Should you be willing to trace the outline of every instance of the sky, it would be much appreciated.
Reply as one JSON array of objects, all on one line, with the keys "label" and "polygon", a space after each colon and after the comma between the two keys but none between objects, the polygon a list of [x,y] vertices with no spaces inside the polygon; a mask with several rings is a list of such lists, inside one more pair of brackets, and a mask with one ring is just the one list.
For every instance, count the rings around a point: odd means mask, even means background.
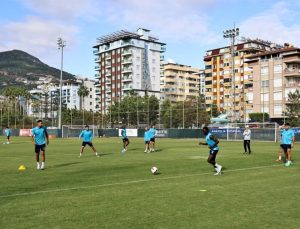
[{"label": "sky", "polygon": [[92,46],[96,44],[97,38],[123,29],[134,32],[141,27],[151,30],[151,34],[167,44],[166,48],[165,59],[178,63],[203,68],[203,57],[208,50],[229,45],[229,40],[223,39],[223,31],[235,26],[240,28],[240,37],[258,38],[282,44],[287,42],[300,47],[300,0],[294,0],[160,0],[18,0],[7,0],[1,2],[0,15],[0,51],[6,51],[16,49],[25,51],[51,66],[60,68],[60,52],[57,45],[57,37],[62,37],[66,42],[64,53],[64,70],[73,74],[93,78],[95,73],[94,68],[95,64]]}]

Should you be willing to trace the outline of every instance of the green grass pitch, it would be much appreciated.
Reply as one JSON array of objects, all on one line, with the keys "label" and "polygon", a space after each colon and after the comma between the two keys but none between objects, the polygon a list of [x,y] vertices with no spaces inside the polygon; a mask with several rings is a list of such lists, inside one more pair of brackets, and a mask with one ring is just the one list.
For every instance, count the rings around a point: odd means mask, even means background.
[{"label": "green grass pitch", "polygon": [[[120,139],[114,138],[94,139],[94,144],[102,157],[96,158],[87,146],[82,158],[78,158],[81,142],[77,139],[53,139],[47,149],[46,170],[37,172],[34,156],[33,146],[28,138],[12,138],[12,145],[0,145],[0,228],[138,228],[244,228],[300,228],[300,190],[299,143],[294,149],[293,156],[294,164],[289,168],[275,162],[279,143],[252,142],[253,155],[243,155],[242,142],[221,142],[217,162],[225,167],[222,176],[214,176],[214,170],[206,161],[209,149],[205,146],[198,146],[196,139],[157,139],[157,152],[149,154],[143,153],[143,139],[131,138],[129,149],[125,154],[121,154],[122,144]],[[150,171],[151,166],[157,166],[161,174],[153,176]],[[27,169],[21,172],[17,170],[20,165],[25,165]]]}]

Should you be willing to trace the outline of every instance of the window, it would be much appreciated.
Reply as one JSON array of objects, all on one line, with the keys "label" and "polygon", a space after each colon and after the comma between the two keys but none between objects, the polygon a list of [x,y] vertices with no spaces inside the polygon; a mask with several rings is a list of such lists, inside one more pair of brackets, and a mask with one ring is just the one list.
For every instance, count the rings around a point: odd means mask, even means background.
[{"label": "window", "polygon": [[282,92],[276,92],[272,95],[274,96],[274,100],[282,100]]},{"label": "window", "polygon": [[140,69],[140,65],[136,65],[136,69],[139,70]]},{"label": "window", "polygon": [[282,79],[274,79],[274,87],[282,87]]},{"label": "window", "polygon": [[282,73],[282,65],[280,64],[278,64],[274,66],[274,73]]},{"label": "window", "polygon": [[281,115],[282,115],[283,109],[282,108],[282,104],[275,104],[274,107],[274,114]]},{"label": "window", "polygon": [[268,74],[268,70],[269,70],[268,66],[265,66],[261,67],[261,75],[267,75]]},{"label": "window", "polygon": [[270,87],[269,86],[269,80],[262,80],[261,83],[261,87],[264,88]]},{"label": "window", "polygon": [[268,102],[269,100],[269,94],[261,94],[261,101],[264,102]]},{"label": "window", "polygon": [[156,60],[154,59],[152,59],[152,64],[155,64]]}]

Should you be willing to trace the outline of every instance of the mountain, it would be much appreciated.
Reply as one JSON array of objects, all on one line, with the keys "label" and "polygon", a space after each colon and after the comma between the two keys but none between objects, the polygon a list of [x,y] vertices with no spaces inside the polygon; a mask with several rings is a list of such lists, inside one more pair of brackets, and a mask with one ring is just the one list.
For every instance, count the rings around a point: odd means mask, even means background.
[{"label": "mountain", "polygon": [[[60,70],[49,66],[41,61],[37,58],[23,51],[19,50],[14,50],[10,51],[0,52],[0,88],[8,86],[24,86],[28,88],[32,88],[41,83],[48,82],[54,83],[58,83],[60,78]],[[74,75],[63,71],[63,80],[70,80],[75,79]]]}]

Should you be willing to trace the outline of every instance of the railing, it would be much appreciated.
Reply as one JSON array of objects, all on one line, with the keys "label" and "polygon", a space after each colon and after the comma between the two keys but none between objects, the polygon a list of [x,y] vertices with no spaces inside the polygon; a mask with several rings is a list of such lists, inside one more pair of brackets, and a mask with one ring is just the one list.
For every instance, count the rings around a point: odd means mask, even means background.
[{"label": "railing", "polygon": [[292,74],[297,73],[295,74],[300,74],[300,69],[296,68],[286,68],[284,71],[285,74]]}]

